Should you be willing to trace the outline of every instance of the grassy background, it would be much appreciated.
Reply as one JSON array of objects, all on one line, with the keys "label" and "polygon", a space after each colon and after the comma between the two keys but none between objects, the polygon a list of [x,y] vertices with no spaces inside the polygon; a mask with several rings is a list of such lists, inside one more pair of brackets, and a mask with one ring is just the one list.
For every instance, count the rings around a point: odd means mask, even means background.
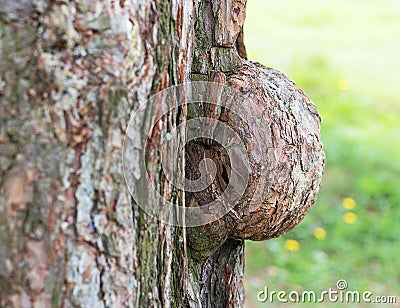
[{"label": "grassy background", "polygon": [[376,295],[397,295],[400,302],[400,144],[400,0],[374,0],[357,1],[341,0],[329,1],[315,0],[249,0],[245,28],[245,40],[249,59],[283,71],[305,90],[317,106],[322,118],[322,135],[327,158],[326,169],[318,201],[298,227],[281,238],[263,242],[246,242],[246,307],[266,307],[257,301],[257,293],[266,286],[277,291],[325,290],[336,285],[336,280],[346,279],[350,290],[369,290]]}]

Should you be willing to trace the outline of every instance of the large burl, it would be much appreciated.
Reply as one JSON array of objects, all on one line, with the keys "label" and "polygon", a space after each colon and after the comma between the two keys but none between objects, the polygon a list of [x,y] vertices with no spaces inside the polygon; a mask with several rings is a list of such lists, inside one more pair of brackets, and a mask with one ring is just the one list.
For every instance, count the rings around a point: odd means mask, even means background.
[{"label": "large burl", "polygon": [[[240,138],[245,145],[246,157],[248,161],[247,170],[242,170],[247,176],[245,188],[240,194],[240,198],[229,205],[229,211],[222,216],[217,213],[214,221],[205,225],[188,229],[188,242],[194,258],[203,259],[210,255],[229,238],[257,240],[264,240],[279,236],[295,227],[303,218],[308,209],[315,203],[320,185],[325,161],[320,132],[320,117],[313,103],[297,85],[281,72],[244,59],[243,42],[239,42],[238,38],[245,16],[246,0],[214,0],[210,2],[200,2],[196,9],[199,21],[195,25],[196,39],[194,43],[194,53],[195,57],[192,70],[197,80],[208,80],[216,83],[211,96],[216,98],[208,105],[200,104],[200,112],[199,106],[189,109],[189,118],[204,117],[212,118],[229,126]],[[212,159],[216,167],[215,177],[211,185],[201,191],[186,193],[186,206],[202,206],[216,203],[229,185],[236,164],[224,146],[214,140],[197,138],[186,145],[186,177],[191,180],[196,180],[202,176],[201,166],[203,158]],[[217,96],[224,91],[224,87],[229,87],[241,93],[246,100]],[[241,170],[236,170],[240,177]]]},{"label": "large burl", "polygon": [[[223,217],[207,225],[188,229],[188,241],[195,257],[204,258],[211,254],[229,238],[257,240],[264,240],[279,236],[290,230],[300,222],[309,208],[315,203],[322,178],[325,157],[322,147],[320,132],[320,117],[314,105],[302,90],[286,76],[279,71],[244,60],[242,66],[224,80],[226,75],[222,73],[215,73],[213,78],[240,92],[248,99],[244,105],[242,100],[227,100],[222,108],[212,108],[213,114],[208,116],[225,123],[237,133],[246,146],[247,158],[249,162],[249,173],[246,188],[239,201],[232,205],[232,210]],[[187,193],[187,203],[191,206],[202,206],[217,200],[223,193],[229,183],[229,175],[232,170],[231,160],[223,147],[217,143],[209,140],[198,140],[188,144],[186,148],[186,176],[193,181],[200,176],[199,165],[204,157],[212,159],[217,167],[215,179],[210,186],[199,192]]]},{"label": "large burl", "polygon": [[[254,105],[250,107],[252,112],[247,114],[250,118],[245,120],[251,124],[252,117],[262,119],[262,123],[258,125],[259,131],[252,131],[255,141],[261,140],[265,152],[264,159],[261,163],[259,170],[251,170],[257,175],[254,179],[254,187],[250,184],[247,188],[252,190],[253,195],[252,202],[244,212],[242,217],[235,222],[235,227],[230,231],[229,236],[236,238],[258,240],[263,240],[279,236],[296,226],[302,219],[305,213],[316,200],[322,177],[325,156],[322,147],[320,132],[320,117],[314,105],[302,90],[286,76],[280,72],[257,63],[245,62],[238,72],[229,78],[230,85],[250,98]],[[252,145],[249,145],[249,152],[251,158]]]}]

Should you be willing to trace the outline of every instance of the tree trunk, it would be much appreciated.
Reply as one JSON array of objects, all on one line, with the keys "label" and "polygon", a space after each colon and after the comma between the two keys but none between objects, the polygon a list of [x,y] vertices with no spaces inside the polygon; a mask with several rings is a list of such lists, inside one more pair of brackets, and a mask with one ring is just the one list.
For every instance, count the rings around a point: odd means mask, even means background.
[{"label": "tree trunk", "polygon": [[[120,159],[125,130],[130,116],[150,95],[171,85],[190,81],[194,19],[193,2],[184,0],[146,1],[21,1],[2,0],[0,6],[1,65],[0,70],[1,123],[0,130],[1,185],[0,204],[0,307],[100,306],[194,306],[242,303],[243,246],[241,242],[230,242],[208,261],[190,261],[184,229],[160,223],[135,206],[125,183]],[[162,188],[162,194],[176,204],[184,199],[160,178],[154,179]],[[181,119],[179,114],[165,120],[165,126],[175,127]],[[158,159],[155,155],[153,162],[158,169]],[[149,196],[148,203],[156,199]],[[229,271],[229,277],[223,277]]]},{"label": "tree trunk", "polygon": [[[263,239],[278,235],[294,226],[313,202],[316,194],[302,198],[293,193],[289,198],[305,204],[295,219],[278,206],[271,217],[283,225],[282,230],[254,234],[249,232],[254,224],[261,228],[244,203],[234,212],[247,221],[241,224],[229,215],[214,224],[192,228],[171,225],[158,220],[142,210],[126,185],[122,157],[125,133],[132,115],[136,117],[135,125],[127,138],[144,151],[143,136],[151,118],[170,105],[163,98],[141,112],[139,107],[152,95],[173,85],[194,81],[235,82],[232,76],[244,65],[245,52],[242,29],[246,0],[129,0],[111,1],[89,0],[70,1],[26,0],[22,1],[0,0],[0,307],[124,307],[243,307],[243,239]],[[163,153],[162,139],[187,119],[199,115],[184,104],[160,120],[152,135],[146,163],[151,171],[151,183],[142,189],[148,208],[160,207],[159,196],[171,204],[187,207],[196,198],[173,186],[163,172],[162,159],[166,159],[180,171],[193,172],[185,163],[185,154]],[[315,192],[319,186],[322,167],[313,171],[317,179],[315,186],[306,181],[292,185]],[[124,154],[124,159],[135,169],[138,162],[137,148]],[[301,163],[291,156],[290,170],[281,174],[297,179],[290,171]],[[319,152],[311,158],[322,165],[323,155]],[[272,183],[274,197],[283,190]],[[203,107],[204,114],[212,113],[212,106]],[[279,197],[267,204],[278,204]],[[185,144],[184,135],[180,137],[179,143]],[[292,135],[291,144],[298,146]],[[146,176],[139,171],[138,178]]]}]

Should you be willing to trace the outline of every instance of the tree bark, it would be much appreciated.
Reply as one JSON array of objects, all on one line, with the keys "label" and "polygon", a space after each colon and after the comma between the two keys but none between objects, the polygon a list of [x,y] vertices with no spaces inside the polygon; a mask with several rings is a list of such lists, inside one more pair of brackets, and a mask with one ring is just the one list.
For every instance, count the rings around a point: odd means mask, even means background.
[{"label": "tree bark", "polygon": [[[0,69],[1,125],[0,133],[1,175],[0,295],[2,307],[91,306],[95,307],[144,306],[186,306],[187,279],[187,257],[183,230],[160,223],[136,207],[127,189],[122,172],[121,151],[124,133],[130,116],[148,96],[170,85],[187,81],[190,69],[191,19],[191,3],[187,1],[35,1],[2,1],[0,5],[1,65]],[[162,192],[175,203],[180,197],[172,193],[172,188],[165,185]],[[170,125],[175,126],[179,118],[164,119]],[[157,178],[156,182],[162,184],[163,178]]]},{"label": "tree bark", "polygon": [[[27,0],[20,1],[0,0],[0,299],[0,307],[242,307],[244,300],[243,277],[244,235],[228,226],[232,219],[221,220],[213,231],[221,237],[214,242],[206,234],[199,243],[198,229],[173,226],[157,220],[141,210],[126,186],[121,158],[125,132],[130,119],[150,96],[173,85],[199,80],[224,83],[246,63],[242,27],[245,16],[245,0],[128,0],[112,1],[90,0],[69,1]],[[162,118],[151,136],[151,152],[147,162],[153,174],[151,181],[156,190],[143,186],[149,207],[158,207],[158,193],[168,202],[186,207],[194,197],[176,188],[166,179],[161,162],[161,139],[186,119],[197,116],[194,111],[184,105]],[[130,138],[143,148],[141,141],[149,118],[166,108],[166,102],[162,100],[138,115],[139,120]],[[185,164],[185,154],[177,156],[167,152],[167,158],[180,170],[191,172]],[[137,164],[138,154],[134,151],[123,157],[133,165]],[[249,233],[252,225],[246,224],[242,229]],[[307,201],[307,209],[315,199]],[[204,114],[213,111],[205,107]],[[291,222],[284,230],[294,226]]]},{"label": "tree bark", "polygon": [[[193,32],[193,2],[181,0],[161,1],[56,1],[14,1],[2,0],[0,6],[1,63],[0,70],[1,119],[0,134],[1,176],[0,213],[0,307],[97,306],[192,306],[197,307],[208,304],[213,300],[216,306],[227,302],[225,289],[219,286],[221,269],[231,264],[230,285],[231,289],[243,272],[242,246],[228,245],[226,252],[234,251],[238,258],[232,261],[229,253],[221,253],[208,262],[192,262],[188,257],[184,229],[160,223],[136,207],[125,185],[120,158],[124,132],[131,114],[152,94],[171,85],[190,80]],[[184,199],[160,178],[154,179],[162,188],[162,193],[174,203]],[[243,290],[229,292],[229,301],[242,302]],[[176,126],[180,119],[178,114],[175,118],[164,119],[166,125]],[[214,269],[219,276],[211,278]]]}]

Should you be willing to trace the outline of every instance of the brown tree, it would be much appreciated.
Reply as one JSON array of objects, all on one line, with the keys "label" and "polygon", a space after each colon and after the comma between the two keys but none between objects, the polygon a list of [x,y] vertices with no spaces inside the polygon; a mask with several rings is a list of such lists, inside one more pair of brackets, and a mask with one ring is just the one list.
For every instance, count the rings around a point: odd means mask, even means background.
[{"label": "brown tree", "polygon": [[[72,1],[26,0],[20,1],[0,0],[0,307],[123,307],[238,307],[243,305],[243,239],[261,240],[278,236],[295,226],[315,200],[321,178],[324,158],[319,135],[319,117],[314,107],[302,91],[282,74],[246,60],[242,31],[246,0],[126,0],[114,1],[84,0]],[[201,112],[185,104],[163,118],[152,133],[148,163],[152,170],[152,184],[157,191],[144,187],[149,207],[159,207],[157,193],[170,203],[191,206],[201,206],[211,192],[187,193],[174,187],[163,174],[161,160],[161,138],[187,119],[212,113],[246,137],[249,147],[256,138],[268,139],[267,160],[251,159],[250,179],[246,194],[256,194],[260,203],[255,206],[242,199],[230,213],[210,224],[191,228],[169,225],[145,213],[131,195],[125,182],[121,157],[125,133],[130,118],[150,96],[170,86],[196,80],[211,81],[231,86],[252,100],[250,112],[267,114],[259,132],[252,127],[250,117],[234,123],[230,114],[220,110],[215,113],[212,104],[201,105]],[[186,155],[165,154],[178,170],[186,171],[186,178],[195,179],[199,155],[209,155],[222,170],[229,167],[217,145],[199,141],[186,146]],[[160,101],[140,114],[133,138],[141,139],[149,117],[160,112],[166,102]],[[135,162],[135,152],[124,158]],[[220,172],[217,179],[227,178]],[[215,191],[225,189],[220,184]]]}]

